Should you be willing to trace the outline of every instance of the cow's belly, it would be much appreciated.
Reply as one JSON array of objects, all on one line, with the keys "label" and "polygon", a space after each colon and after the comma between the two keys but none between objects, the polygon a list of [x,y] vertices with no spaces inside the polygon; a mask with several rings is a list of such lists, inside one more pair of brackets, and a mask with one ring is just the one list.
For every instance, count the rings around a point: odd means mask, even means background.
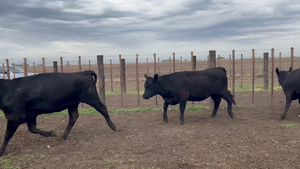
[{"label": "cow's belly", "polygon": [[292,95],[292,100],[300,99],[300,93],[296,93],[295,91]]},{"label": "cow's belly", "polygon": [[206,99],[210,96],[190,96],[188,99],[188,101],[201,101]]},{"label": "cow's belly", "polygon": [[[163,98],[165,102],[166,102],[172,105],[177,105],[175,104],[181,103],[179,102],[183,100],[182,99],[175,97],[173,98]],[[204,100],[210,96],[204,96],[200,97],[198,96],[196,97],[190,96],[187,101],[200,101]]]}]

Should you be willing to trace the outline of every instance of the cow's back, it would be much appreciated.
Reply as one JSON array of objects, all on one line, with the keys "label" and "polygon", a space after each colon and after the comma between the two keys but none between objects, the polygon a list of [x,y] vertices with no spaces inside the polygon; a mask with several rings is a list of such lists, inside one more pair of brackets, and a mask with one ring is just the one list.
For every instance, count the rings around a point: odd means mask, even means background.
[{"label": "cow's back", "polygon": [[94,76],[89,73],[83,72],[77,73],[52,73],[38,74],[38,75],[15,79],[7,81],[6,85],[7,91],[3,93],[7,100],[6,104],[10,105],[23,106],[17,103],[26,103],[26,109],[39,110],[43,110],[51,112],[56,111],[52,109],[54,108],[58,110],[64,109],[73,104],[81,101],[82,93],[91,91],[96,92]]}]

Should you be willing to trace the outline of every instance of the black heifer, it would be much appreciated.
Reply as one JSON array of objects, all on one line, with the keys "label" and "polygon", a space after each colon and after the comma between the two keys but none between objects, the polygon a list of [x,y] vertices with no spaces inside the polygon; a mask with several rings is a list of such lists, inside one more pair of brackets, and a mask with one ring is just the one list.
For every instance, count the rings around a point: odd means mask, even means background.
[{"label": "black heifer", "polygon": [[38,115],[47,113],[58,112],[68,108],[69,116],[69,122],[67,127],[61,137],[65,140],[68,135],[79,115],[78,112],[78,106],[80,102],[82,102],[92,106],[104,116],[110,128],[115,131],[116,129],[107,112],[106,106],[100,102],[100,101],[95,84],[98,79],[94,71],[84,71],[86,72],[72,73],[54,73],[40,74],[33,76],[23,78],[19,78],[11,80],[6,80],[0,79],[0,108],[4,113],[7,119],[7,128],[2,147],[0,149],[0,157],[4,153],[8,143],[14,134],[20,124],[27,122],[27,125],[30,132],[47,137],[52,137],[57,136],[53,131],[43,131],[36,128],[36,119]]},{"label": "black heifer", "polygon": [[215,105],[212,114],[213,118],[216,114],[222,98],[226,100],[228,104],[228,113],[231,118],[235,117],[232,112],[232,103],[236,104],[231,94],[228,90],[226,71],[224,67],[219,67],[215,68],[208,69],[201,71],[192,71],[178,72],[162,76],[155,75],[154,78],[145,75],[146,80],[144,85],[145,89],[143,96],[144,99],[148,99],[153,96],[158,94],[161,95],[164,100],[164,114],[163,112],[164,121],[168,122],[167,113],[167,109],[169,105],[180,104],[180,110],[181,114],[179,120],[179,124],[183,124],[184,120],[184,112],[186,105],[187,101],[201,101],[209,97],[213,98]]},{"label": "black heifer", "polygon": [[293,71],[292,72],[292,68],[289,69],[289,71],[279,71],[277,67],[276,69],[276,73],[278,77],[279,84],[280,84],[286,96],[286,103],[284,111],[281,116],[281,117],[283,120],[286,116],[289,108],[292,101],[293,100],[299,99],[299,104],[300,102],[300,69],[297,69]]}]

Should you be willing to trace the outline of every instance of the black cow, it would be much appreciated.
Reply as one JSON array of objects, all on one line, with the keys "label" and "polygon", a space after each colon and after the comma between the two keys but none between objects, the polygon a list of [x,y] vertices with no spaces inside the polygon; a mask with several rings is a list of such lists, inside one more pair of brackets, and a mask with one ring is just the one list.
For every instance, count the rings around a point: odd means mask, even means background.
[{"label": "black cow", "polygon": [[228,113],[231,118],[235,117],[232,112],[232,103],[236,104],[233,98],[233,96],[228,89],[226,71],[222,66],[217,68],[212,68],[201,71],[190,71],[178,72],[162,76],[155,75],[154,78],[149,77],[145,74],[146,81],[144,85],[145,89],[143,96],[144,99],[148,99],[158,94],[161,95],[164,100],[164,114],[163,112],[164,121],[168,122],[167,113],[167,109],[170,104],[173,105],[180,103],[180,110],[181,114],[179,120],[179,124],[183,124],[184,120],[184,112],[186,105],[187,101],[202,101],[210,96],[214,101],[215,105],[212,114],[213,118],[216,114],[222,98],[226,100],[228,104]]},{"label": "black cow", "polygon": [[289,108],[292,101],[293,100],[299,99],[298,101],[300,105],[300,81],[299,83],[300,77],[300,69],[297,69],[292,71],[292,67],[287,71],[279,71],[277,67],[276,69],[276,73],[278,77],[279,84],[280,84],[286,96],[286,103],[284,111],[281,116],[281,119],[284,119],[286,116]]},{"label": "black cow", "polygon": [[104,116],[110,128],[115,131],[116,129],[107,112],[106,106],[100,101],[95,84],[97,80],[97,77],[94,71],[84,71],[86,72],[70,73],[51,73],[43,74],[10,80],[0,79],[0,109],[3,110],[7,120],[7,127],[6,132],[2,146],[0,149],[0,157],[4,153],[8,143],[14,134],[20,124],[27,122],[27,124],[29,131],[35,134],[39,134],[46,137],[56,137],[57,135],[52,131],[43,131],[36,128],[36,119],[38,115],[48,113],[59,112],[65,109],[68,109],[69,115],[69,122],[67,127],[61,137],[65,140],[68,135],[79,115],[78,112],[78,106],[81,101],[93,107]]}]

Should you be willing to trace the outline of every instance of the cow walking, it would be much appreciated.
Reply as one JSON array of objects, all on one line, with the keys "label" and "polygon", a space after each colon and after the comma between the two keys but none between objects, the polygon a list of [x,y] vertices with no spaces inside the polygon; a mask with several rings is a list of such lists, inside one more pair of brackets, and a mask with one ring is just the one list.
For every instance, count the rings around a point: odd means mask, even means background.
[{"label": "cow walking", "polygon": [[164,121],[168,122],[167,113],[167,109],[170,104],[173,105],[180,104],[180,110],[181,114],[179,120],[179,124],[183,124],[184,120],[184,112],[186,105],[187,101],[200,101],[204,100],[209,97],[213,98],[214,104],[214,108],[212,114],[212,118],[216,115],[222,98],[226,100],[228,104],[228,113],[231,118],[235,117],[234,116],[232,110],[232,103],[236,104],[233,98],[233,96],[228,89],[226,70],[222,66],[217,68],[212,68],[200,71],[190,71],[178,72],[166,75],[160,76],[160,77],[156,74],[153,78],[149,77],[145,74],[146,80],[144,84],[145,90],[143,97],[144,99],[148,99],[158,94],[164,99],[164,111],[163,115]]},{"label": "cow walking", "polygon": [[280,84],[286,96],[286,103],[284,111],[281,116],[281,119],[284,119],[286,116],[289,108],[292,101],[293,100],[299,99],[298,101],[300,105],[300,87],[299,83],[300,77],[300,69],[292,70],[292,67],[289,67],[291,68],[287,71],[279,71],[279,69],[277,67],[276,70],[275,70],[278,77],[279,84]]},{"label": "cow walking", "polygon": [[36,128],[36,119],[38,115],[48,113],[59,112],[65,109],[68,109],[69,117],[69,122],[61,137],[65,140],[79,116],[78,111],[78,106],[81,101],[93,107],[104,116],[108,125],[112,130],[116,130],[115,126],[108,115],[106,106],[100,101],[95,84],[97,80],[97,74],[93,71],[84,71],[86,72],[70,73],[49,73],[32,76],[10,80],[0,79],[0,109],[3,110],[7,120],[7,128],[3,143],[0,149],[0,156],[2,156],[6,148],[9,141],[13,136],[20,124],[27,123],[29,131],[35,134],[39,134],[46,137],[57,137],[56,133],[52,131],[44,131]]}]

